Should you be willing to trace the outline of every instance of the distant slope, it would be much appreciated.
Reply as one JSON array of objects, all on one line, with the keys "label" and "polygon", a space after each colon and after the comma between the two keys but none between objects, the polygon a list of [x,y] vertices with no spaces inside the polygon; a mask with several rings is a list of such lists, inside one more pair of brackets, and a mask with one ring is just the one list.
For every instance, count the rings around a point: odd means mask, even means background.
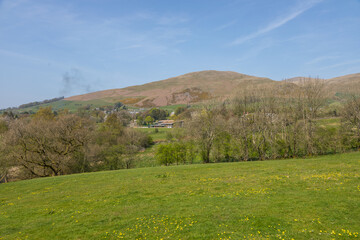
[{"label": "distant slope", "polygon": [[121,89],[114,89],[85,94],[71,97],[64,99],[71,101],[86,101],[98,99],[103,99],[109,101],[121,101],[126,104],[130,104],[147,107],[152,106],[161,106],[199,102],[210,99],[217,98],[224,98],[247,86],[251,86],[277,83],[269,78],[256,77],[229,71],[212,71],[203,71],[190,73],[175,77],[142,85],[134,86]]},{"label": "distant slope", "polygon": [[[360,93],[360,73],[355,73],[357,74],[351,74],[333,78],[329,79],[324,79],[326,88],[328,92],[333,94],[340,93],[344,93],[351,92]],[[296,77],[288,79],[284,80],[284,81],[295,84],[300,84],[303,79],[305,79],[305,77]]]},{"label": "distant slope", "polygon": [[357,74],[351,74],[334,78],[330,79],[327,80],[326,83],[330,91],[334,93],[338,93],[351,92],[360,93],[360,73],[355,73]]}]

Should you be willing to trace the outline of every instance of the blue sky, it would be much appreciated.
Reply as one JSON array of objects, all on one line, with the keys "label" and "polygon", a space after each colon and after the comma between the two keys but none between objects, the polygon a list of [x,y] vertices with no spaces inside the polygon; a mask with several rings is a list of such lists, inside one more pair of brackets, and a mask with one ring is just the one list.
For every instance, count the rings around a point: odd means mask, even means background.
[{"label": "blue sky", "polygon": [[0,0],[0,108],[61,96],[70,96],[87,92],[142,84],[200,70],[227,70],[279,80],[299,76],[317,76],[323,78],[329,78],[347,74],[360,72],[360,0],[205,0],[141,0]]}]

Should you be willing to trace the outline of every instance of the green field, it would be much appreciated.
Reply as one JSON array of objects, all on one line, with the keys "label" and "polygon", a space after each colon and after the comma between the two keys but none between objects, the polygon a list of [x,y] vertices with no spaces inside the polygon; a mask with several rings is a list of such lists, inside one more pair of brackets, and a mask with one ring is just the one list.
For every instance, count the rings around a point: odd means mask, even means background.
[{"label": "green field", "polygon": [[360,226],[360,152],[320,157],[312,159],[299,159],[233,163],[184,165],[180,166],[147,168],[91,173],[30,180],[4,184],[0,184],[0,239],[354,239],[359,238]]},{"label": "green field", "polygon": [[151,136],[155,144],[145,149],[145,151],[137,154],[137,158],[134,164],[136,168],[143,167],[153,167],[161,165],[156,161],[155,154],[157,150],[157,149],[161,143],[168,141],[170,136],[175,134],[180,131],[180,132],[184,129],[174,128],[157,128],[158,132],[156,132],[155,128],[134,128],[138,131],[140,131],[146,133],[150,136]]},{"label": "green field", "polygon": [[41,106],[41,108],[51,106],[53,110],[58,111],[58,110],[67,109],[71,112],[76,112],[79,108],[84,107],[89,105],[92,108],[113,105],[113,104],[103,100],[99,99],[100,100],[82,101],[74,101],[62,100],[54,102],[26,108],[18,109],[19,112],[37,112]]},{"label": "green field", "polygon": [[[53,102],[25,108],[17,109],[15,112],[17,111],[21,113],[26,112],[36,112],[41,108],[51,106],[54,111],[58,111],[60,110],[67,109],[71,112],[75,112],[80,108],[88,106],[92,109],[100,107],[109,106],[113,106],[115,102],[120,101],[122,99],[118,100],[109,98],[104,98],[106,99],[100,99],[84,101],[77,101],[61,100]],[[188,105],[184,104],[179,104],[175,105],[171,105],[159,107],[161,109],[166,110],[170,113],[176,110],[176,108],[181,107],[185,107]],[[139,108],[133,106],[127,105],[128,110],[129,109],[137,109]],[[1,113],[5,111],[0,111],[0,113]]]},{"label": "green field", "polygon": [[175,112],[175,110],[179,107],[187,107],[187,105],[185,104],[175,104],[177,105],[172,105],[162,106],[158,108],[161,109],[168,111],[169,113],[174,112]]},{"label": "green field", "polygon": [[[136,128],[136,130],[146,133],[150,136],[151,136],[155,143],[156,142],[162,142],[167,140],[167,137],[169,133],[173,134],[175,131],[176,130],[171,128]],[[156,129],[157,129],[157,133],[156,130]]]}]

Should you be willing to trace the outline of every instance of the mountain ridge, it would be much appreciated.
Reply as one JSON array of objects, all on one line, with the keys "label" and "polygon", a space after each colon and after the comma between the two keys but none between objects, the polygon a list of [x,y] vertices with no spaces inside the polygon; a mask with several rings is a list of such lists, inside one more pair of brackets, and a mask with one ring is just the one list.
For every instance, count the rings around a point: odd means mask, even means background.
[{"label": "mountain ridge", "polygon": [[137,106],[163,106],[171,104],[181,104],[193,102],[198,102],[214,98],[225,97],[230,95],[243,86],[251,84],[269,84],[277,82],[266,77],[258,77],[230,71],[205,70],[207,71],[202,71],[187,73],[179,76],[139,85],[116,89],[111,89],[85,94],[69,97],[64,100],[71,101],[87,101],[97,99],[104,99],[116,101],[122,101],[126,104],[133,104]]},{"label": "mountain ridge", "polygon": [[[285,84],[294,84],[298,85],[303,79],[309,77],[296,77],[280,81],[276,81],[269,78],[253,76],[231,71],[206,70],[200,71],[192,72],[177,76],[144,84],[131,86],[123,88],[103,90],[85,94],[73,96],[64,99],[67,101],[88,101],[100,99],[110,102],[122,101],[125,104],[141,107],[155,107],[178,104],[184,104],[195,103],[213,99],[222,99],[230,96],[241,90],[249,87]],[[355,73],[324,80],[326,87],[329,92],[335,93],[339,91],[346,91],[350,89],[360,89],[360,73]]]}]

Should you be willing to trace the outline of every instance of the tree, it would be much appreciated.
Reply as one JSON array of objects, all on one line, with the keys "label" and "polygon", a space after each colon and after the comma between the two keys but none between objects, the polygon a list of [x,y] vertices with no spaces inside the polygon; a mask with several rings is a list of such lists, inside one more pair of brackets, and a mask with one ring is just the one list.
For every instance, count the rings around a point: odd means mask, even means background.
[{"label": "tree", "polygon": [[144,122],[148,125],[154,122],[154,120],[151,116],[147,116],[144,121],[146,121]]},{"label": "tree", "polygon": [[305,139],[304,138],[305,146],[305,150],[307,155],[311,155],[315,153],[314,144],[313,139],[314,139],[313,135],[316,130],[314,120],[317,116],[319,109],[324,103],[326,99],[325,90],[324,86],[325,82],[321,79],[303,78],[300,84],[301,88],[299,94],[300,99],[299,104],[302,114],[302,119],[304,123],[304,127]]},{"label": "tree", "polygon": [[182,113],[188,109],[185,107],[179,106],[181,107],[177,107],[175,111],[175,115],[177,116],[181,114]]},{"label": "tree", "polygon": [[52,110],[52,107],[50,106],[46,107],[43,108],[41,106],[40,109],[33,115],[34,119],[39,120],[54,120],[55,116],[55,115]]},{"label": "tree", "polygon": [[4,133],[8,130],[8,125],[6,121],[0,119],[0,135]]},{"label": "tree", "polygon": [[114,104],[114,108],[117,110],[118,110],[125,106],[123,103],[119,102],[118,102]]},{"label": "tree", "polygon": [[105,121],[105,123],[104,125],[109,128],[111,128],[116,131],[120,133],[121,133],[123,129],[123,125],[119,118],[118,117],[116,113],[111,113],[113,114],[108,115]]},{"label": "tree", "polygon": [[85,161],[83,152],[86,144],[89,140],[90,133],[93,127],[91,122],[74,115],[64,115],[55,120],[35,118],[31,120],[27,119],[22,119],[12,122],[8,131],[5,135],[6,144],[9,149],[10,157],[15,160],[17,164],[21,166],[28,172],[35,177],[55,176],[73,172],[72,166],[76,164],[84,164]]},{"label": "tree", "polygon": [[360,148],[360,97],[356,96],[357,95],[352,94],[343,109],[343,124],[347,131],[351,137],[353,144],[353,148]]},{"label": "tree", "polygon": [[7,182],[7,176],[9,167],[9,163],[6,157],[6,148],[3,141],[2,134],[6,132],[4,131],[2,132],[0,132],[0,183],[5,182]]},{"label": "tree", "polygon": [[160,164],[168,166],[172,164],[174,162],[172,146],[171,144],[163,144],[159,146],[156,152],[155,156],[157,160]]},{"label": "tree", "polygon": [[213,146],[215,140],[218,135],[220,128],[219,121],[220,123],[220,116],[218,116],[215,109],[211,109],[211,106],[206,108],[202,109],[201,113],[196,117],[195,117],[193,121],[188,124],[188,130],[189,134],[195,138],[199,146],[201,158],[204,163],[210,163],[210,154],[212,150]]},{"label": "tree", "polygon": [[169,116],[169,113],[165,110],[160,109],[156,108],[153,108],[148,111],[144,113],[144,117],[146,116],[150,116],[155,120],[153,121],[165,119]]}]

